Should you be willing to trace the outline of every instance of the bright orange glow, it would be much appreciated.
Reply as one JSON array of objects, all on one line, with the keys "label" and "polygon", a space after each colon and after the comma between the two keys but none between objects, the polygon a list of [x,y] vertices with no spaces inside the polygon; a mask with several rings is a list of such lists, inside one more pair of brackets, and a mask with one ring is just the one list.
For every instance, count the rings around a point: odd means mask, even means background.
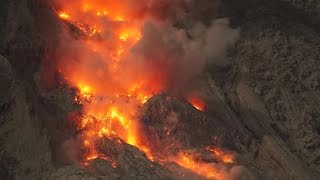
[{"label": "bright orange glow", "polygon": [[67,20],[71,18],[70,17],[66,12],[60,12],[59,15],[60,18],[63,19]]},{"label": "bright orange glow", "polygon": [[151,152],[149,148],[145,146],[141,146],[139,147],[144,153],[145,151],[145,153],[149,160],[154,161],[155,159]]},{"label": "bright orange glow", "polygon": [[[90,101],[93,96],[94,92],[94,91],[90,86],[82,84],[83,83],[79,83],[77,86],[80,92],[79,92],[82,99],[88,101]],[[81,103],[81,100],[77,99],[79,100],[77,101]]]},{"label": "bright orange glow", "polygon": [[[95,141],[99,138],[106,136],[117,135],[129,144],[139,147],[139,134],[137,130],[136,110],[152,96],[154,92],[159,92],[161,85],[146,79],[134,79],[125,81],[127,74],[122,74],[123,67],[121,67],[122,59],[126,57],[131,48],[142,38],[140,32],[141,26],[139,21],[135,19],[135,15],[128,11],[128,4],[120,1],[114,1],[108,0],[104,1],[94,0],[65,1],[59,0],[55,0],[59,7],[58,17],[66,21],[76,27],[86,36],[91,38],[82,40],[78,43],[83,47],[79,52],[78,60],[85,64],[81,67],[77,67],[71,63],[67,64],[64,62],[70,62],[70,59],[62,59],[58,68],[69,84],[77,88],[79,93],[75,100],[84,106],[83,117],[79,123],[78,128],[83,131],[83,144],[86,149],[86,160],[91,160],[99,156],[95,148]],[[107,64],[96,71],[88,70],[93,57],[100,57],[101,63]],[[147,147],[140,147],[145,150],[147,155],[151,158],[150,152]],[[96,40],[95,37],[106,35],[103,41]],[[107,78],[105,73],[109,73]]]},{"label": "bright orange glow", "polygon": [[207,151],[208,149],[211,153],[212,152],[213,155],[221,161],[226,164],[233,164],[235,162],[235,158],[233,154],[228,154],[224,152],[220,149],[216,147],[207,147]]},{"label": "bright orange glow", "polygon": [[[61,58],[58,65],[59,71],[69,85],[78,88],[78,95],[75,100],[83,106],[83,115],[81,119],[77,124],[77,128],[82,132],[83,146],[85,150],[84,164],[88,164],[88,161],[98,158],[104,158],[96,149],[95,144],[99,138],[117,136],[127,143],[137,147],[144,152],[151,161],[156,161],[154,154],[141,141],[137,116],[137,109],[141,106],[156,93],[158,93],[165,89],[164,78],[166,74],[161,68],[155,70],[151,73],[139,73],[144,75],[137,75],[137,71],[142,71],[136,59],[131,53],[137,43],[139,43],[143,37],[141,31],[143,24],[141,17],[143,13],[139,9],[137,14],[131,10],[127,1],[102,0],[79,0],[75,1],[55,0],[59,8],[57,12],[57,16],[77,29],[73,32],[77,35],[77,45],[73,45],[71,50],[66,52]],[[181,155],[174,160],[180,165],[196,172],[199,174],[209,178],[215,178],[219,177],[214,168],[207,164],[193,160],[191,156],[185,155]],[[204,110],[205,104],[202,100],[192,98],[188,100],[199,110]],[[66,40],[64,48],[69,46],[70,41]],[[117,168],[117,162],[112,162],[113,167]]]},{"label": "bright orange glow", "polygon": [[188,96],[188,100],[190,104],[191,104],[197,109],[201,111],[204,111],[206,106],[206,104],[201,98],[194,96],[190,96],[189,98]]},{"label": "bright orange glow", "polygon": [[176,157],[175,156],[174,161],[181,166],[194,172],[209,179],[222,179],[222,174],[220,174],[216,168],[212,165],[207,163],[194,160],[194,159],[191,155],[184,153],[179,153],[178,157]]}]

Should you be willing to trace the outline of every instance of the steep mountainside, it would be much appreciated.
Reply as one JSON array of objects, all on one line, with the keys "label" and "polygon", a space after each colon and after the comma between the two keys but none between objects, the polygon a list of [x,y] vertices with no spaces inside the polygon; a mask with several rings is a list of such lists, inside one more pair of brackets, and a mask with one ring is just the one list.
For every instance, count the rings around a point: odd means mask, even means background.
[{"label": "steep mountainside", "polygon": [[[320,28],[320,1],[314,0],[200,0],[191,7],[188,16],[206,21],[208,17],[228,17],[232,27],[239,29],[240,37],[234,48],[230,50],[224,63],[216,63],[209,66],[198,84],[208,104],[206,113],[198,112],[185,102],[176,100],[170,102],[165,95],[154,96],[141,110],[141,119],[152,118],[150,131],[157,131],[157,141],[162,134],[161,129],[172,110],[185,118],[181,123],[182,130],[177,130],[178,135],[184,135],[176,138],[182,141],[188,139],[184,146],[197,146],[199,136],[204,143],[207,137],[201,137],[201,132],[193,129],[195,125],[205,129],[207,121],[213,120],[220,129],[218,133],[227,140],[223,145],[237,152],[238,164],[246,168],[254,179],[317,179],[320,174]],[[129,178],[138,179],[151,178],[174,179],[178,177],[170,172],[170,167],[149,161],[144,154],[135,148],[122,142],[118,144],[111,140],[106,139],[100,142],[101,152],[110,153],[125,164],[117,171],[109,164],[100,159],[95,160],[87,170],[76,166],[66,166],[59,155],[59,146],[75,131],[70,123],[65,122],[69,113],[80,108],[71,101],[75,91],[67,87],[54,84],[59,78],[51,68],[55,65],[43,60],[53,58],[52,53],[57,39],[52,34],[58,34],[59,27],[48,3],[38,0],[5,0],[0,2],[0,152],[0,179],[106,179]],[[161,140],[152,148],[160,148],[170,142]],[[39,77],[42,72],[48,73],[43,80]],[[112,146],[115,148],[109,151],[103,146]],[[176,26],[188,26],[184,21]],[[201,178],[193,174],[190,179]],[[157,108],[164,105],[161,112]],[[164,147],[162,151],[169,152]],[[39,87],[40,83],[45,87]]]}]

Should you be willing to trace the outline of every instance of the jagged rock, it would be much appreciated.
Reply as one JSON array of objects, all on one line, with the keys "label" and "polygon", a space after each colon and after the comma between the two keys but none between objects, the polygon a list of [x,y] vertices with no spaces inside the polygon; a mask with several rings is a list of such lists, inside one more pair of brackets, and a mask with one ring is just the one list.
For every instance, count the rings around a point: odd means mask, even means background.
[{"label": "jagged rock", "polygon": [[30,179],[35,178],[46,179],[49,173],[53,168],[51,151],[46,130],[41,127],[41,118],[37,112],[35,112],[35,105],[30,103],[24,89],[21,84],[15,83],[10,92],[11,99],[8,103],[8,107],[5,111],[0,113],[0,117],[1,121],[0,126],[0,164],[5,164],[7,173],[15,179]]},{"label": "jagged rock", "polygon": [[91,167],[96,174],[99,174],[105,176],[110,178],[108,179],[118,179],[120,178],[122,173],[121,172],[117,167],[114,167],[115,165],[113,162],[105,160],[105,159],[98,158],[94,160],[90,163],[90,165]]},{"label": "jagged rock", "polygon": [[[306,164],[312,169],[320,172],[320,153],[319,149],[320,145],[319,136],[317,129],[319,102],[319,75],[318,71],[319,65],[319,60],[318,62],[320,37],[316,26],[302,20],[293,21],[288,17],[305,17],[296,12],[293,6],[287,5],[276,8],[277,1],[272,1],[261,3],[253,9],[248,11],[247,18],[251,21],[241,25],[243,31],[242,36],[232,56],[235,58],[233,66],[237,76],[231,83],[234,86],[228,90],[230,99],[234,102],[233,106],[242,117],[244,122],[251,131],[258,132],[260,137],[267,131],[274,137],[281,138],[295,155],[301,158],[301,163]],[[263,11],[258,11],[254,9],[263,9]]]},{"label": "jagged rock", "polygon": [[316,179],[316,175],[311,172],[306,170],[304,166],[297,157],[293,155],[283,142],[277,140],[271,136],[267,135],[263,139],[256,161],[259,166],[264,169],[268,169],[268,171],[263,171],[262,174],[264,174],[267,179],[273,179],[275,176],[278,179],[285,179],[289,177],[291,179],[299,179],[312,180]]},{"label": "jagged rock", "polygon": [[[97,142],[96,146],[99,152],[109,159],[111,160],[109,161],[106,160],[102,161],[98,159],[93,162],[92,167],[99,172],[105,175],[115,174],[115,177],[120,175],[120,178],[146,179],[172,179],[178,177],[159,164],[151,161],[147,158],[145,154],[135,147],[127,144],[119,138],[113,137],[109,137],[107,138],[103,138]],[[113,166],[109,165],[113,162]],[[100,169],[107,169],[103,171]],[[109,171],[110,173],[104,174]]]},{"label": "jagged rock", "polygon": [[240,112],[240,116],[243,120],[243,123],[253,131],[255,136],[259,138],[260,138],[267,133],[270,133],[271,129],[271,119],[268,114],[267,110],[262,102],[259,98],[255,93],[252,88],[247,85],[244,79],[240,79],[238,83],[237,84],[236,90],[239,104],[238,105],[238,111]]},{"label": "jagged rock", "polygon": [[139,116],[141,127],[141,131],[144,135],[144,141],[148,147],[151,147],[151,151],[159,153],[160,156],[166,156],[178,153],[182,149],[203,148],[210,145],[220,146],[234,150],[241,150],[241,144],[246,144],[247,139],[236,129],[231,129],[222,121],[196,109],[189,103],[184,100],[161,94],[163,95],[157,95],[153,97],[140,109]]},{"label": "jagged rock", "polygon": [[3,16],[3,19],[1,18],[3,25],[1,29],[0,34],[1,39],[0,41],[1,53],[7,57],[10,61],[11,65],[16,69],[15,73],[24,76],[24,78],[31,78],[28,75],[32,74],[39,69],[40,61],[43,57],[43,50],[38,30],[36,24],[36,17],[33,12],[29,5],[33,4],[37,4],[35,0],[30,1],[24,0],[19,1],[6,1],[2,2],[4,7],[2,12],[1,10],[1,16]]},{"label": "jagged rock", "polygon": [[91,173],[78,167],[70,166],[65,166],[67,167],[62,167],[49,175],[51,176],[47,178],[50,180],[58,180],[56,179],[63,180],[105,180],[109,179],[108,177],[104,177],[96,175],[93,173]]}]

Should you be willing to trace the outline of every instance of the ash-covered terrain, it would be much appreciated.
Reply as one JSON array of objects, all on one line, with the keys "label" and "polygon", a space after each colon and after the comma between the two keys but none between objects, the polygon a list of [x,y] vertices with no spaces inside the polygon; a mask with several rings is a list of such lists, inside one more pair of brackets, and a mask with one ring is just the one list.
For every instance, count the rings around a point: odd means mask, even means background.
[{"label": "ash-covered terrain", "polygon": [[[209,64],[205,68],[194,84],[206,103],[205,112],[197,110],[189,102],[173,93],[159,93],[150,98],[138,111],[143,141],[156,158],[168,160],[164,162],[154,160],[145,152],[117,137],[103,137],[93,145],[101,156],[92,160],[84,166],[79,160],[81,146],[77,141],[76,117],[82,106],[73,101],[77,91],[61,81],[62,77],[55,70],[55,63],[52,59],[58,58],[54,51],[59,43],[60,25],[53,11],[51,1],[31,0],[2,0],[0,6],[0,179],[172,179],[266,179],[286,179],[309,180],[317,179],[320,174],[320,86],[319,61],[320,35],[319,18],[320,2],[316,1],[288,0],[210,0],[188,1],[189,5],[186,9],[183,20],[176,22],[175,27],[183,29],[191,28],[189,22],[200,21],[206,25],[211,23],[212,18],[224,23],[228,20],[231,27],[240,33],[235,42],[222,56],[217,57]],[[208,168],[218,169],[221,174],[204,177],[200,174],[185,167],[180,166],[178,161],[169,157],[178,156],[181,149],[188,153],[197,154],[198,164],[192,166],[200,173]],[[207,147],[213,144],[227,154],[231,153],[235,161],[231,164],[225,164],[224,159],[216,154],[211,154]],[[221,38],[221,42],[216,44],[223,46],[228,39]]]}]

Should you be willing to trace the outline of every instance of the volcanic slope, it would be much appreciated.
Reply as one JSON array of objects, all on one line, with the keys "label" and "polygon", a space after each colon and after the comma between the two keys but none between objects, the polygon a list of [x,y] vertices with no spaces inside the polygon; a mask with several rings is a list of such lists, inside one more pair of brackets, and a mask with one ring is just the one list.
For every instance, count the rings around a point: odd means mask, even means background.
[{"label": "volcanic slope", "polygon": [[[223,67],[219,64],[209,66],[201,87],[208,104],[207,111],[209,119],[215,117],[220,122],[232,125],[239,137],[248,136],[233,149],[239,153],[237,162],[248,170],[255,179],[317,179],[320,171],[319,129],[320,125],[319,112],[320,96],[319,58],[319,48],[320,40],[318,10],[319,5],[314,1],[247,0],[243,2],[228,0],[216,4],[215,8],[220,4],[222,9],[217,15],[231,17],[231,25],[241,30],[241,38],[234,49],[228,53],[228,61]],[[75,166],[66,166],[61,164],[56,156],[58,152],[55,148],[60,141],[67,139],[70,128],[63,123],[67,113],[77,108],[72,102],[73,91],[63,87],[56,88],[48,94],[42,94],[38,89],[38,72],[41,60],[44,56],[44,47],[39,40],[38,20],[39,16],[51,18],[48,14],[49,9],[44,2],[23,0],[19,1],[0,1],[0,38],[0,52],[5,58],[1,57],[0,72],[1,89],[0,104],[0,179],[78,179],[129,178],[123,171],[114,170],[112,163],[106,164],[104,160],[97,159],[92,166],[96,168],[95,173]],[[121,153],[128,153],[141,159],[142,166],[153,165],[139,150],[126,144],[119,146]],[[146,168],[145,177],[151,177],[156,170],[162,178],[174,178],[169,169],[156,164],[154,168]],[[201,0],[194,9],[210,14],[209,0]],[[139,171],[129,165],[138,159],[119,158],[124,162],[135,177],[139,177]],[[148,103],[167,102],[163,98],[155,97]],[[107,139],[97,145],[101,147],[114,142]],[[206,117],[200,112],[196,112],[196,116]],[[182,109],[191,105],[182,103]],[[154,117],[147,113],[141,117]],[[116,149],[106,153],[118,153]],[[198,14],[197,18],[205,18]]]}]

